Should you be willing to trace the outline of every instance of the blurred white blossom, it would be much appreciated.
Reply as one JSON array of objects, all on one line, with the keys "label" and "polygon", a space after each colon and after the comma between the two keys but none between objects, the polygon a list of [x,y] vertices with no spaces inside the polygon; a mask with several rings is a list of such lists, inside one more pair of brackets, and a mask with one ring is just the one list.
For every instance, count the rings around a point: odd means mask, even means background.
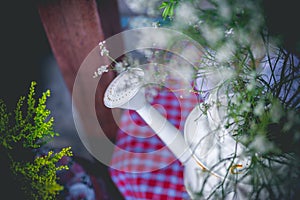
[{"label": "blurred white blossom", "polygon": [[236,47],[233,42],[228,41],[217,50],[215,60],[216,58],[216,61],[221,63],[226,62],[228,62],[233,59],[232,58],[236,49]]},{"label": "blurred white blossom", "polygon": [[223,28],[221,27],[214,27],[210,25],[206,24],[204,24],[200,27],[201,29],[201,31],[205,39],[213,46],[223,38],[225,32]]},{"label": "blurred white blossom", "polygon": [[268,153],[269,152],[274,151],[275,147],[273,143],[270,140],[266,139],[266,137],[262,135],[256,135],[254,139],[252,141],[249,146],[249,148],[260,154]]},{"label": "blurred white blossom", "polygon": [[232,7],[230,7],[226,1],[219,1],[219,8],[218,6],[220,16],[224,19],[228,21],[231,19],[232,13]]},{"label": "blurred white blossom", "polygon": [[97,71],[94,72],[93,78],[96,78],[102,75],[103,73],[108,72],[108,65],[104,65],[100,66],[97,70]]},{"label": "blurred white blossom", "polygon": [[130,10],[137,14],[142,14],[150,16],[155,16],[161,13],[161,12],[158,8],[162,1],[163,0],[122,0],[127,6]]},{"label": "blurred white blossom", "polygon": [[99,47],[101,51],[100,50],[100,55],[103,56],[109,56],[109,52],[105,46],[106,41],[103,41],[99,43]]},{"label": "blurred white blossom", "polygon": [[265,102],[263,101],[259,101],[255,108],[254,109],[254,114],[258,116],[260,116],[264,113],[265,109]]},{"label": "blurred white blossom", "polygon": [[176,19],[175,21],[182,23],[180,24],[184,23],[188,25],[192,25],[196,24],[199,20],[197,16],[196,11],[191,3],[185,2],[183,3],[182,3],[177,7],[175,12],[176,14]]},{"label": "blurred white blossom", "polygon": [[234,30],[235,29],[231,28],[225,31],[225,37],[228,37],[234,34]]},{"label": "blurred white blossom", "polygon": [[115,65],[114,69],[115,69],[117,73],[121,73],[121,72],[125,71],[126,68],[125,67],[123,63],[124,62],[117,62]]}]

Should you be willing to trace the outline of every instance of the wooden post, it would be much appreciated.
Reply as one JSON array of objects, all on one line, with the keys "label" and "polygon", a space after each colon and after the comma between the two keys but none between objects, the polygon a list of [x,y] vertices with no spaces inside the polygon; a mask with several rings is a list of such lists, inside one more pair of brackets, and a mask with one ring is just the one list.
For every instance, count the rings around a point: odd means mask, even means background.
[{"label": "wooden post", "polygon": [[[119,19],[116,21],[111,22],[109,16],[102,16],[99,12],[102,8],[98,10],[98,6],[96,0],[54,0],[46,1],[41,1],[37,4],[40,17],[54,55],[56,59],[66,84],[71,94],[73,90],[74,81],[80,66],[88,54],[97,46],[99,42],[111,35],[121,31]],[[96,92],[98,96],[95,100],[96,109],[98,120],[104,132],[108,138],[114,141],[118,128],[112,114],[111,110],[105,107],[101,98],[98,97],[103,96],[105,89],[115,75],[113,72],[109,72],[104,76],[102,77]],[[85,110],[84,106],[80,105],[75,105],[80,115],[83,110],[85,112],[84,116],[80,116],[82,120],[82,123],[87,134],[92,136],[96,134],[93,125],[89,124],[90,117]],[[82,86],[81,85],[82,95],[80,98],[86,98],[85,95],[89,90],[89,86],[93,80],[92,79],[93,72],[88,70],[87,71]],[[109,7],[109,15],[118,16],[118,7]],[[112,24],[116,27],[113,29],[106,26],[107,34],[103,29],[103,23]],[[109,0],[112,2],[116,5],[116,0]]]}]

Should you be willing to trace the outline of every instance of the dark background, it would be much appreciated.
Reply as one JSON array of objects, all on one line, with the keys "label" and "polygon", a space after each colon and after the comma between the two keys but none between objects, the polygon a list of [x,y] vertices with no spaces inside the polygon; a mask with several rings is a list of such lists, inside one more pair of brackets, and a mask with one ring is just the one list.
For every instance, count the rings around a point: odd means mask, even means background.
[{"label": "dark background", "polygon": [[41,91],[43,83],[41,77],[42,73],[42,69],[41,67],[45,57],[52,53],[39,17],[38,11],[33,1],[4,1],[1,6],[1,44],[1,59],[0,96],[11,109],[14,106],[21,95],[26,95],[31,82],[32,81],[38,82],[36,87],[38,93]]}]

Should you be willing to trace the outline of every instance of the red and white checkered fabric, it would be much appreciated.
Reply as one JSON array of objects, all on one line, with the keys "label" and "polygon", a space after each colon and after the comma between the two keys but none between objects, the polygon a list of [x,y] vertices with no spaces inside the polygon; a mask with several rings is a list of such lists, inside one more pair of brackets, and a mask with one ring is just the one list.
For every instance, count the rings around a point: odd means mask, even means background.
[{"label": "red and white checkered fabric", "polygon": [[[112,179],[126,200],[162,199],[175,200],[190,199],[185,189],[183,181],[183,166],[168,149],[163,142],[143,120],[135,111],[131,111],[125,110],[122,116],[120,124],[120,129],[117,136],[116,145],[113,155],[110,168],[110,172]],[[169,89],[169,86],[159,90],[157,94],[150,103],[175,126],[180,129],[183,134],[183,129],[186,117],[199,101],[197,96],[192,93],[179,93]]]}]

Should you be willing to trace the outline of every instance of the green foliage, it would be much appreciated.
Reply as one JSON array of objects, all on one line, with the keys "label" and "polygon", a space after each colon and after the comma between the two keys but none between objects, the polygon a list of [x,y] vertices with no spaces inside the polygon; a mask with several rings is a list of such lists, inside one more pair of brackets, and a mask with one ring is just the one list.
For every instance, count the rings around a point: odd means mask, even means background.
[{"label": "green foliage", "polygon": [[41,99],[40,97],[37,103],[34,97],[35,93],[35,88],[36,83],[32,81],[27,98],[27,105],[24,105],[25,98],[24,96],[20,97],[14,112],[14,124],[12,124],[13,119],[9,118],[13,115],[10,113],[7,114],[6,106],[2,100],[0,102],[1,114],[0,112],[1,127],[0,129],[2,134],[0,139],[1,143],[8,149],[12,149],[15,143],[20,143],[25,148],[39,148],[49,140],[55,136],[59,135],[53,131],[53,117],[49,117],[50,111],[46,109],[46,99],[51,95],[49,90],[43,93]]},{"label": "green foliage", "polygon": [[174,14],[174,11],[178,2],[180,1],[178,0],[168,0],[170,1],[166,1],[162,2],[162,3],[159,8],[159,9],[163,9],[162,16],[165,19],[167,19],[167,17],[172,18]]},{"label": "green foliage", "polygon": [[57,162],[64,156],[72,156],[72,154],[69,147],[67,148],[63,148],[60,152],[56,153],[52,151],[48,152],[48,154],[44,156],[40,156],[35,158],[33,162],[28,162],[24,163],[18,162],[13,162],[13,169],[16,174],[22,174],[24,183],[28,182],[30,184],[24,184],[22,189],[28,193],[28,196],[31,196],[32,199],[42,199],[46,200],[51,199],[55,199],[56,195],[62,190],[63,190],[63,186],[57,183],[57,178],[56,173],[61,170],[67,170],[69,166],[62,165],[57,167]]},{"label": "green foliage", "polygon": [[0,146],[6,155],[1,155],[6,158],[14,177],[14,180],[18,182],[22,190],[29,199],[42,199],[46,200],[51,199],[55,199],[56,195],[64,188],[57,183],[58,179],[56,173],[61,170],[65,170],[69,167],[64,165],[58,166],[58,163],[61,158],[65,156],[72,156],[71,147],[63,148],[58,154],[51,151],[46,155],[42,156],[37,156],[36,153],[42,146],[51,140],[54,136],[58,136],[60,134],[54,132],[53,127],[54,118],[50,116],[50,112],[46,107],[46,101],[50,94],[49,90],[43,93],[41,97],[36,102],[35,91],[36,82],[32,82],[27,97],[21,96],[13,113],[7,111],[7,108],[3,100],[0,100]]},{"label": "green foliage", "polygon": [[[160,8],[164,10],[162,15],[164,19],[168,17],[172,19],[170,27],[182,32],[190,36],[206,49],[198,67],[199,71],[194,77],[201,79],[206,76],[205,68],[222,74],[222,79],[215,76],[207,77],[206,81],[219,82],[208,92],[216,95],[211,102],[204,101],[205,114],[209,115],[210,109],[217,106],[221,113],[225,110],[219,125],[214,131],[217,133],[226,129],[230,132],[235,140],[246,147],[245,155],[251,157],[251,163],[244,177],[234,180],[238,182],[251,176],[249,186],[253,187],[253,191],[248,194],[249,199],[258,199],[262,193],[271,199],[290,199],[299,188],[300,138],[300,91],[299,87],[300,65],[288,49],[282,49],[283,47],[269,32],[261,0],[250,1],[244,0],[210,0],[206,1],[196,0],[176,0],[162,3]],[[227,195],[223,193],[227,185],[222,182],[217,189],[211,191],[211,199],[217,198],[222,193],[222,200]],[[260,73],[266,66],[270,68],[269,72]],[[224,95],[227,101],[221,106]],[[229,189],[236,188],[233,182]],[[200,87],[199,93],[204,93]],[[218,164],[223,165],[221,160]],[[233,73],[228,76],[228,72]],[[206,3],[205,7],[202,2]]]},{"label": "green foliage", "polygon": [[[237,46],[237,48],[242,50],[252,45],[251,43],[256,42],[256,37],[263,33],[264,25],[264,21],[260,7],[260,0],[251,1],[243,0],[227,0],[222,1],[210,0],[206,1],[196,0],[171,0],[167,1],[164,1],[159,8],[163,10],[162,17],[165,19],[169,18],[173,19],[173,22],[182,26],[176,26],[176,29],[180,29],[186,34],[190,36],[201,44],[215,50],[229,43]],[[232,31],[236,34],[227,34],[224,32],[230,32]],[[185,8],[183,9],[176,9],[178,8]],[[185,15],[184,19],[181,18]]]}]

